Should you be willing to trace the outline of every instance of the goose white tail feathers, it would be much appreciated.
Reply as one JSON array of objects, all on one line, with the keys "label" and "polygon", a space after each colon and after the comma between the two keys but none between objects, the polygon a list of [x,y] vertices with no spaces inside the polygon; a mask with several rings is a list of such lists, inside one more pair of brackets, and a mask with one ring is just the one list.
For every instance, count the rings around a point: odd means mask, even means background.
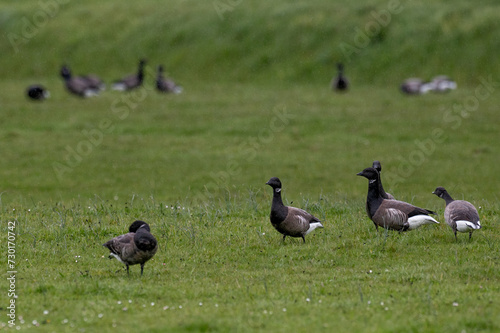
[{"label": "goose white tail feathers", "polygon": [[426,215],[414,215],[416,216],[409,217],[408,220],[409,226],[409,230],[413,230],[427,224],[439,224],[439,222],[430,216]]},{"label": "goose white tail feathers", "polygon": [[306,231],[305,235],[306,235],[311,232],[317,228],[323,228],[325,227],[321,224],[323,223],[317,222],[313,222],[315,223],[310,223],[310,226],[308,230]]},{"label": "goose white tail feathers", "polygon": [[461,220],[457,220],[456,223],[457,227],[457,231],[462,232],[469,232],[473,230],[476,230],[481,228],[480,221],[477,221],[477,224],[474,223],[469,221]]}]

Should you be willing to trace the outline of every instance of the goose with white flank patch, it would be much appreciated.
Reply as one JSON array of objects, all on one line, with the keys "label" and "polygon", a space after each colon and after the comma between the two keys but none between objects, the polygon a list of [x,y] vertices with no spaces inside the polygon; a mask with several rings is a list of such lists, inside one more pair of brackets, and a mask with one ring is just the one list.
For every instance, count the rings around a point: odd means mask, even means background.
[{"label": "goose with white flank patch", "polygon": [[347,90],[349,86],[349,82],[347,78],[344,75],[344,68],[343,64],[339,63],[338,62],[337,67],[338,73],[336,77],[334,77],[331,84],[332,88],[332,89],[337,91],[342,92]]},{"label": "goose with white flank patch", "polygon": [[481,228],[479,215],[475,207],[470,202],[463,200],[454,200],[444,187],[437,187],[432,193],[445,200],[446,204],[444,215],[446,223],[451,227],[455,235],[456,240],[458,240],[457,236],[457,232],[469,232],[469,240],[471,239],[473,231]]},{"label": "goose with white flank patch", "polygon": [[156,85],[158,91],[166,93],[170,93],[179,94],[182,92],[183,88],[177,85],[174,81],[169,78],[165,78],[163,75],[163,66],[159,65],[157,70],[157,74]]},{"label": "goose with white flank patch", "polygon": [[442,75],[433,78],[431,82],[433,86],[432,87],[432,91],[436,92],[440,92],[442,93],[447,92],[451,90],[455,90],[457,87],[456,81],[451,80],[448,76]]},{"label": "goose with white flank patch", "polygon": [[61,69],[60,73],[65,82],[65,85],[68,91],[73,94],[82,97],[88,97],[97,96],[100,90],[100,89],[92,84],[87,78],[78,76],[76,77],[72,76],[71,70],[68,66],[64,65]]},{"label": "goose with white flank patch", "polygon": [[278,177],[272,177],[266,184],[273,188],[273,198],[271,208],[270,221],[274,228],[283,235],[283,241],[285,241],[286,236],[295,237],[301,237],[305,244],[305,235],[317,228],[324,228],[320,220],[309,213],[301,209],[284,205],[281,196],[282,184]]},{"label": "goose with white flank patch", "polygon": [[378,171],[374,168],[370,167],[365,169],[357,174],[366,178],[370,181],[369,182],[366,207],[368,215],[375,225],[377,230],[379,226],[389,230],[406,231],[417,229],[422,225],[440,223],[433,218],[428,214],[435,214],[435,212],[426,209],[420,208],[405,202],[396,200],[389,200],[382,197],[379,185],[380,179]]},{"label": "goose with white flank patch", "polygon": [[148,224],[142,221],[137,220],[132,223],[129,228],[129,233],[118,236],[106,242],[103,246],[108,248],[111,252],[108,258],[112,258],[114,257],[124,264],[126,265],[128,276],[129,274],[129,266],[131,265],[140,264],[141,270],[141,277],[143,274],[144,264],[154,256],[158,248],[157,241],[154,236],[150,233],[150,228]]},{"label": "goose with white flank patch", "polygon": [[144,67],[146,63],[146,59],[141,59],[139,63],[138,69],[137,73],[131,74],[113,83],[112,88],[114,90],[122,91],[126,91],[134,89],[142,86],[143,81],[144,77]]},{"label": "goose with white flank patch", "polygon": [[385,192],[385,191],[382,184],[381,177],[381,170],[382,170],[380,161],[377,160],[373,162],[372,167],[376,169],[378,171],[380,179],[379,184],[379,190],[381,195],[384,199],[395,200],[394,196],[393,196],[389,193]]}]

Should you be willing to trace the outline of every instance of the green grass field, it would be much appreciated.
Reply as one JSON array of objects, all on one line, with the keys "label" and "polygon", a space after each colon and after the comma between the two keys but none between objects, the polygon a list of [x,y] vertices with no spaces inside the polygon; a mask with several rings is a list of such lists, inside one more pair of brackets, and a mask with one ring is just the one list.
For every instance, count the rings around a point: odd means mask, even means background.
[{"label": "green grass field", "polygon": [[[481,7],[469,2],[422,1],[333,3],[318,0],[293,4],[283,0],[270,3],[255,0],[202,2],[174,0],[168,6],[152,0],[137,2],[54,2],[0,4],[0,46],[5,53],[0,59],[0,131],[2,154],[0,161],[0,218],[2,225],[0,331],[29,330],[47,332],[141,331],[146,332],[495,332],[500,331],[500,230],[498,194],[500,75],[497,57],[500,46],[497,36],[500,8],[494,1]],[[377,231],[364,212],[368,180],[355,175],[377,159],[382,161],[384,188],[398,198],[438,212],[440,224],[405,233]],[[139,57],[148,58],[145,87],[130,94],[107,90],[99,97],[84,100],[67,94],[58,73],[61,64],[67,61],[77,74],[91,72],[101,75],[107,83],[135,70]],[[159,242],[159,253],[146,264],[143,278],[139,266],[132,266],[130,278],[120,263],[110,259],[101,244],[125,231],[136,218],[147,221]],[[284,244],[268,220],[273,191],[264,183],[272,176],[281,177],[285,203],[306,209],[324,221],[324,227],[301,240],[288,238]],[[483,228],[475,232],[471,241],[462,233],[457,242],[443,218],[444,201],[430,193],[438,186],[445,186],[454,198],[468,200],[478,208]],[[397,89],[405,77],[418,76],[428,79],[443,73],[457,79],[458,89],[445,95],[403,96]],[[153,88],[155,67],[161,62],[185,90],[181,95],[159,95]],[[333,94],[328,87],[338,61],[344,62],[352,87],[347,94]],[[23,90],[35,81],[50,89],[52,98],[40,103],[29,102]],[[363,46],[359,35],[391,9],[390,19]],[[8,270],[15,270],[15,327],[9,327],[10,282]],[[14,268],[9,268],[9,250],[15,253]],[[356,47],[354,54],[344,52],[347,46]]]}]

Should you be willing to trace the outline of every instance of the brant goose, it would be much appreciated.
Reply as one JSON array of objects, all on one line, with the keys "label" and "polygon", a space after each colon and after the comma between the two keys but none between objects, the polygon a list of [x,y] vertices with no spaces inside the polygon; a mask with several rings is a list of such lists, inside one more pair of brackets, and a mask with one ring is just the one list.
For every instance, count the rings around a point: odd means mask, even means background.
[{"label": "brant goose", "polygon": [[380,179],[378,171],[374,168],[370,167],[365,169],[356,175],[366,177],[369,181],[367,200],[367,211],[368,215],[375,225],[377,230],[379,226],[387,229],[399,231],[406,231],[416,229],[421,226],[427,224],[440,223],[428,215],[436,213],[426,209],[420,208],[405,202],[396,200],[389,200],[382,197],[379,185]]},{"label": "brant goose", "polygon": [[339,63],[337,65],[338,72],[337,76],[333,78],[331,85],[333,90],[340,91],[345,91],[348,89],[349,83],[347,79],[343,74],[344,67],[343,64]]},{"label": "brant goose", "polygon": [[434,84],[431,82],[426,82],[424,83],[422,79],[418,78],[410,78],[406,80],[401,84],[400,88],[402,92],[406,94],[413,95],[424,94],[432,90],[433,90]]},{"label": "brant goose", "polygon": [[48,92],[43,86],[36,84],[29,86],[26,91],[27,95],[30,99],[42,101],[50,96],[49,90]]},{"label": "brant goose", "polygon": [[444,75],[440,75],[433,78],[431,82],[432,86],[432,90],[435,92],[447,92],[451,90],[453,90],[457,88],[457,86],[456,82],[452,80],[448,77]]},{"label": "brant goose", "polygon": [[115,257],[121,262],[125,264],[127,269],[127,274],[129,275],[129,265],[141,264],[141,277],[143,274],[144,264],[155,255],[158,249],[157,242],[154,236],[150,233],[150,229],[148,224],[142,221],[137,220],[132,223],[129,228],[129,233],[118,236],[106,242],[103,246],[108,248],[111,252],[109,258]]},{"label": "brant goose", "polygon": [[114,90],[125,91],[134,89],[139,87],[142,85],[144,76],[144,67],[146,63],[146,59],[141,59],[139,63],[138,70],[138,72],[134,74],[129,75],[117,81],[112,85],[112,89]]},{"label": "brant goose", "polygon": [[445,200],[446,204],[444,215],[446,223],[451,227],[455,235],[456,240],[458,240],[457,236],[457,232],[469,232],[469,240],[471,239],[473,231],[481,228],[479,215],[475,207],[467,201],[461,200],[454,200],[446,190],[444,187],[437,187],[432,193]]},{"label": "brant goose", "polygon": [[159,65],[157,70],[158,70],[157,78],[156,83],[157,90],[161,92],[178,94],[182,92],[183,88],[177,85],[176,85],[174,81],[168,78],[164,78],[163,73],[163,66]]},{"label": "brant goose", "polygon": [[64,65],[61,69],[60,73],[65,82],[66,87],[69,92],[73,94],[77,95],[81,97],[89,97],[98,95],[99,89],[90,83],[87,78],[81,77],[73,77],[70,70],[68,66]]},{"label": "brant goose", "polygon": [[285,206],[282,201],[281,194],[282,184],[278,177],[272,177],[266,184],[273,188],[273,199],[271,208],[270,219],[271,223],[275,229],[283,235],[283,241],[285,241],[286,236],[295,237],[301,237],[305,244],[305,235],[317,228],[323,228],[321,221],[307,212],[301,209],[293,207]]},{"label": "brant goose", "polygon": [[[394,200],[395,198],[389,193],[385,192],[385,191],[383,187],[381,179],[380,178],[379,184],[379,189],[381,196],[385,199]],[[380,161],[377,160],[373,162],[372,167],[376,169],[378,171],[379,175],[379,177],[381,177],[381,170],[382,170]]]}]

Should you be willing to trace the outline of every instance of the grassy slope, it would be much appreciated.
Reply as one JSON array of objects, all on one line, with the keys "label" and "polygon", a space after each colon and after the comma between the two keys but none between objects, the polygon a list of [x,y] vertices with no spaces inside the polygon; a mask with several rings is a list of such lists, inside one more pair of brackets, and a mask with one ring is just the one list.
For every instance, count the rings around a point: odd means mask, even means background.
[{"label": "grassy slope", "polygon": [[[347,60],[338,45],[353,42],[355,30],[372,21],[371,12],[387,8],[387,2],[345,5],[318,1],[296,4],[245,0],[220,19],[211,2],[177,1],[160,9],[156,1],[67,3],[17,54],[0,58],[2,158],[0,162],[1,221],[18,220],[19,311],[28,327],[36,319],[45,331],[97,327],[180,331],[321,330],[342,327],[351,332],[498,331],[498,216],[496,167],[499,163],[497,108],[500,98],[496,89],[468,117],[455,114],[452,122],[446,120],[446,111],[474,97],[481,77],[499,77],[496,55],[499,47],[495,34],[499,12],[493,2],[478,9],[471,3],[401,2],[404,10],[365,48]],[[385,188],[398,197],[438,211],[442,222],[443,201],[429,193],[438,185],[447,186],[454,197],[467,199],[479,206],[484,228],[468,243],[464,234],[456,244],[446,224],[403,234],[376,235],[364,212],[366,181],[354,175],[374,159],[383,161]],[[169,73],[184,85],[186,92],[179,96],[160,96],[148,88],[128,95],[108,91],[98,98],[84,101],[66,94],[57,75],[60,64],[67,60],[77,73],[96,72],[108,81],[134,69],[138,57],[147,56],[149,85],[156,63],[166,63]],[[150,222],[163,250],[146,266],[145,278],[139,280],[135,266],[128,280],[116,263],[103,258],[102,242],[120,232],[136,217]],[[309,236],[307,245],[293,240],[283,245],[267,219],[271,196],[264,182],[274,174],[283,178],[285,200],[308,209],[326,221],[326,228]],[[430,77],[445,72],[458,80],[460,90],[447,95],[407,98],[396,91],[401,79],[408,76]],[[22,17],[33,17],[39,3],[25,2],[0,9],[2,32],[19,31]],[[349,94],[333,97],[327,88],[336,60],[343,60],[354,86]],[[36,80],[50,87],[53,98],[41,104],[27,103],[21,93],[26,85]],[[68,147],[76,150],[80,146],[92,150],[59,179],[53,171],[54,162],[65,162]],[[84,133],[100,127],[104,118],[109,126],[91,147]],[[445,130],[444,140],[430,144],[428,140],[436,129]],[[1,49],[12,50],[7,41],[0,40]],[[425,154],[415,140],[427,143]],[[81,29],[82,22],[90,23],[93,29]],[[285,112],[290,118],[275,118]]]}]

